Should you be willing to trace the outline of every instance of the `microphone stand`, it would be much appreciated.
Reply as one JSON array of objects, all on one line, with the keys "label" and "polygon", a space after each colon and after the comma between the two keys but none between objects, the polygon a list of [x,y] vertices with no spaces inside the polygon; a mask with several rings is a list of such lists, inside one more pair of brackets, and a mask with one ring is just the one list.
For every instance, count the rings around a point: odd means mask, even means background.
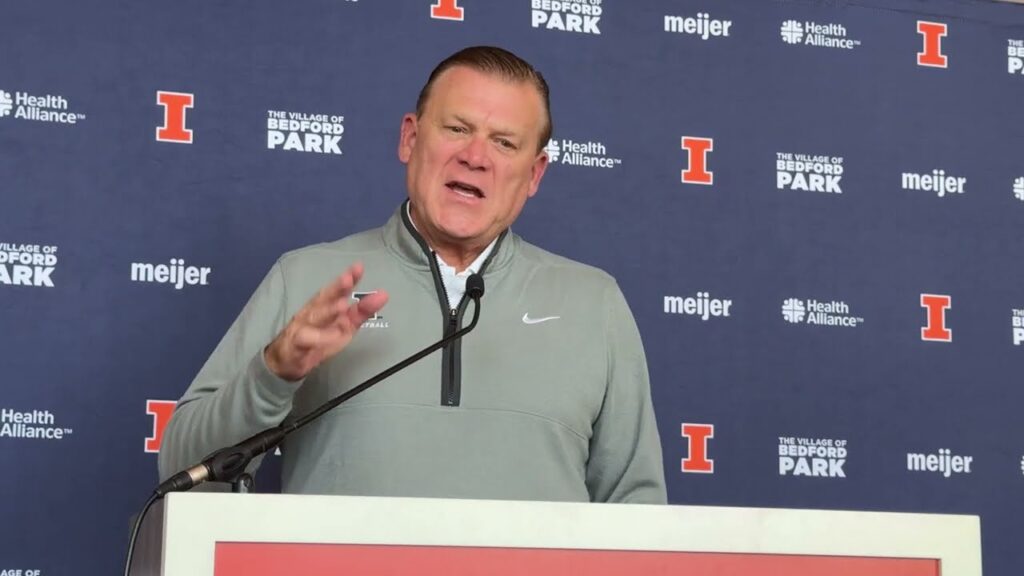
[{"label": "microphone stand", "polygon": [[264,430],[232,446],[218,450],[196,465],[174,475],[156,488],[145,504],[142,512],[137,518],[130,537],[124,575],[129,576],[136,541],[145,515],[154,503],[170,492],[186,491],[206,481],[232,482],[234,492],[246,493],[252,489],[252,477],[244,470],[254,458],[274,448],[288,435],[315,420],[327,412],[383,380],[470,332],[477,324],[480,313],[480,300],[484,292],[483,278],[478,274],[473,274],[467,279],[466,293],[474,302],[474,313],[470,324],[383,371],[357,386],[328,401],[312,412],[292,422]]}]

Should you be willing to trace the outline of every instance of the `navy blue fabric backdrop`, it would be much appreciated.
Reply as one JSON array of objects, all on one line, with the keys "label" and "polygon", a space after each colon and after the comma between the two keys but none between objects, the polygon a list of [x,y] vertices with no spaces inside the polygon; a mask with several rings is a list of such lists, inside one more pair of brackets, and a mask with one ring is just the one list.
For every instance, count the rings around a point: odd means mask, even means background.
[{"label": "navy blue fabric backdrop", "polygon": [[[980,514],[986,575],[1016,576],[1024,565],[1021,522],[1024,463],[1021,374],[1024,363],[1024,8],[980,1],[552,0],[111,2],[4,2],[0,33],[0,575],[46,576],[111,574],[121,565],[128,523],[156,482],[155,452],[169,411],[276,257],[286,250],[380,225],[405,196],[404,172],[396,156],[399,123],[435,62],[466,44],[498,44],[535,63],[551,83],[555,134],[548,147],[554,163],[515,231],[549,250],[607,269],[619,279],[645,339],[672,503]],[[273,457],[258,480],[265,491],[275,486]]]}]

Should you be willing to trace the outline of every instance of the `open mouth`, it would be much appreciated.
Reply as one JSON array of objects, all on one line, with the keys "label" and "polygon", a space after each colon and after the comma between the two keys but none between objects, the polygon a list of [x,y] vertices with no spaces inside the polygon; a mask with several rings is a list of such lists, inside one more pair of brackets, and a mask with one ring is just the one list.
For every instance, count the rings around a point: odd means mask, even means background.
[{"label": "open mouth", "polygon": [[446,182],[445,186],[454,192],[467,197],[476,198],[485,198],[482,190],[475,186],[459,181],[453,181]]}]

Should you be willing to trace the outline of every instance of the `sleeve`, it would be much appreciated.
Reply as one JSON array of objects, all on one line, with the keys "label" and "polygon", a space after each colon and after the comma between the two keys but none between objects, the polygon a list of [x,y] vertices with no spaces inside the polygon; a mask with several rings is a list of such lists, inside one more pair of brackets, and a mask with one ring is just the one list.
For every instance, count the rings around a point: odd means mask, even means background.
[{"label": "sleeve", "polygon": [[590,444],[590,455],[587,466],[587,487],[592,501],[655,504],[666,504],[667,500],[661,446],[653,409],[647,365],[639,332],[628,306],[618,286],[613,282],[605,295],[607,358],[608,379],[603,404],[594,426]]},{"label": "sleeve", "polygon": [[217,449],[234,444],[264,429],[279,424],[291,410],[293,397],[300,384],[283,380],[271,372],[265,365],[262,350],[283,328],[286,318],[286,292],[280,259],[266,276],[180,400],[164,432],[158,459],[159,474],[161,481],[181,470],[196,463]]}]

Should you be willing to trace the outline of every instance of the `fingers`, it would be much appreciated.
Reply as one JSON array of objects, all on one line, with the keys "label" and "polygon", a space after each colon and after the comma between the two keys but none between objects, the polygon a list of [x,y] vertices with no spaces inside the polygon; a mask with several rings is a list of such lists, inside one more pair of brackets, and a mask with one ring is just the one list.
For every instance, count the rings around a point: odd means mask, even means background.
[{"label": "fingers", "polygon": [[357,327],[361,326],[366,320],[374,316],[377,312],[381,310],[387,302],[389,297],[386,291],[379,290],[363,297],[354,305],[349,307],[347,311],[347,317],[352,326]]},{"label": "fingers", "polygon": [[333,281],[323,288],[317,296],[317,298],[326,301],[347,300],[354,288],[362,278],[364,270],[361,262],[357,262],[350,267]]},{"label": "fingers", "polygon": [[355,286],[363,275],[363,267],[361,263],[357,262],[344,272],[324,287],[306,304],[305,309],[299,316],[301,320],[310,325],[317,327],[327,327],[336,321],[339,315],[344,313],[348,307],[348,301]]},{"label": "fingers", "polygon": [[363,276],[364,269],[362,263],[356,263],[324,287],[294,316],[289,324],[267,348],[264,352],[268,367],[279,376],[291,381],[299,380],[324,360],[331,357],[347,346],[356,332],[366,320],[372,317],[386,304],[388,297],[387,292],[379,291],[365,295],[355,302],[350,302],[352,291]]}]

